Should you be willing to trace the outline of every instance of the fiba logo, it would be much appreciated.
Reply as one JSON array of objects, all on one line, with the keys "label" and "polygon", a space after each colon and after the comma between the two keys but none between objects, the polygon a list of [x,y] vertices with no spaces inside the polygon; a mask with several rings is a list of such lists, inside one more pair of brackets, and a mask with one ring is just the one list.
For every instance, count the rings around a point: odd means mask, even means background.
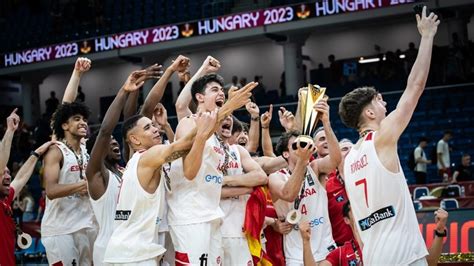
[{"label": "fiba logo", "polygon": [[208,255],[207,253],[203,253],[199,258],[200,264],[200,266],[206,266],[208,265],[207,261],[208,263]]}]

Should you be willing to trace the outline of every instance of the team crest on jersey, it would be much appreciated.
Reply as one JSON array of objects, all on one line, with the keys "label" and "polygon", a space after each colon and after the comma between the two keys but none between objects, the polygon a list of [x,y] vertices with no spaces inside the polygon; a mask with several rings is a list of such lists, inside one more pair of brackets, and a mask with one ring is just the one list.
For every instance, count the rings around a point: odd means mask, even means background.
[{"label": "team crest on jersey", "polygon": [[237,156],[235,152],[233,151],[230,152],[230,156],[231,156],[233,160],[237,160]]},{"label": "team crest on jersey", "polygon": [[357,266],[357,260],[355,259],[351,260],[349,260],[348,263],[349,266]]},{"label": "team crest on jersey", "polygon": [[386,219],[390,218],[395,217],[395,209],[391,206],[387,206],[376,211],[369,216],[365,218],[358,221],[360,227],[362,231],[364,231],[369,229],[375,224]]}]

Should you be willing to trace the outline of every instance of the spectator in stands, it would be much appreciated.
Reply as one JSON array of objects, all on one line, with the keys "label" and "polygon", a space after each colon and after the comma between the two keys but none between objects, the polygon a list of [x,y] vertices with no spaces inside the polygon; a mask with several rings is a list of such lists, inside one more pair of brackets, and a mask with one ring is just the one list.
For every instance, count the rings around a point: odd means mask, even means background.
[{"label": "spectator in stands", "polygon": [[78,92],[76,100],[78,102],[84,103],[85,101],[85,95],[82,91],[82,87],[80,85],[78,88]]},{"label": "spectator in stands", "polygon": [[240,87],[242,87],[246,85],[247,83],[247,78],[243,77],[241,77],[239,81],[240,85]]},{"label": "spectator in stands", "polygon": [[35,203],[32,195],[27,186],[25,186],[21,192],[20,195],[23,213],[23,219],[21,219],[25,222],[33,221],[35,215],[33,211],[34,209]]},{"label": "spectator in stands", "polygon": [[438,171],[439,175],[443,178],[443,182],[446,182],[448,178],[451,174],[450,169],[450,150],[449,146],[448,141],[452,139],[453,135],[452,131],[450,130],[446,130],[443,135],[442,139],[438,141],[436,150],[437,152],[437,163]]},{"label": "spectator in stands", "polygon": [[232,78],[232,84],[230,85],[237,87],[241,88],[239,87],[241,87],[238,82],[238,77],[234,75]]},{"label": "spectator in stands", "polygon": [[406,67],[406,72],[407,74],[410,72],[413,65],[415,61],[416,57],[418,53],[418,49],[415,48],[415,45],[412,41],[411,43],[410,41],[408,50],[405,51],[405,56],[407,64]]},{"label": "spectator in stands", "polygon": [[453,178],[452,182],[465,181],[472,181],[473,179],[473,171],[471,165],[471,156],[468,154],[463,154],[461,158],[461,164],[456,167],[454,171]]},{"label": "spectator in stands", "polygon": [[342,67],[340,63],[336,62],[335,56],[332,54],[328,56],[328,60],[330,64],[330,75],[331,79],[330,81],[334,83],[338,83],[340,79],[342,72]]},{"label": "spectator in stands", "polygon": [[424,184],[426,183],[427,171],[427,164],[431,164],[431,160],[427,160],[426,154],[424,150],[427,147],[428,143],[428,139],[425,137],[421,137],[419,141],[419,145],[415,148],[414,152],[414,156],[415,164],[414,173],[416,181],[416,184]]},{"label": "spectator in stands", "polygon": [[49,97],[46,101],[46,113],[50,115],[54,112],[59,104],[59,100],[56,97],[56,93],[53,91],[51,91],[50,94],[50,99]]}]

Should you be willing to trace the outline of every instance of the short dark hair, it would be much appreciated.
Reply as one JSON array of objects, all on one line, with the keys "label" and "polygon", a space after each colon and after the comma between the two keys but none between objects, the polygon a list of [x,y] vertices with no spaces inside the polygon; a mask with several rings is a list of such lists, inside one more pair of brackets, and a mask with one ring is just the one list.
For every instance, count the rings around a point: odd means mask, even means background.
[{"label": "short dark hair", "polygon": [[137,121],[144,117],[143,115],[139,114],[132,116],[125,120],[122,125],[122,136],[125,141],[126,141],[128,132],[137,125]]},{"label": "short dark hair", "polygon": [[62,124],[67,123],[68,119],[76,115],[82,115],[84,119],[88,119],[90,112],[87,106],[81,103],[74,102],[72,103],[66,103],[60,104],[56,110],[53,114],[51,120],[51,128],[58,139],[63,139],[65,136],[64,131],[62,128]]},{"label": "short dark hair", "polygon": [[343,123],[348,127],[356,129],[360,126],[360,120],[363,109],[368,105],[369,105],[374,98],[379,92],[373,87],[362,87],[353,90],[342,97],[339,106],[339,115]]},{"label": "short dark hair", "polygon": [[237,132],[242,132],[243,130],[242,123],[239,119],[232,115],[233,122],[232,133],[233,134]]},{"label": "short dark hair", "polygon": [[424,142],[429,142],[429,139],[427,137],[423,136],[422,135],[419,139],[419,143]]},{"label": "short dark hair", "polygon": [[289,141],[291,137],[298,137],[300,134],[300,132],[293,130],[292,131],[286,132],[282,134],[277,143],[276,146],[275,150],[278,155],[282,155],[284,153],[282,152],[288,151],[288,147]]},{"label": "short dark hair", "polygon": [[344,203],[343,207],[342,211],[343,209],[343,217],[347,218],[351,218],[349,216],[350,209],[351,210],[350,202],[349,200],[345,203]]},{"label": "short dark hair", "polygon": [[206,85],[211,82],[215,82],[224,87],[224,82],[223,77],[219,75],[214,73],[211,73],[203,76],[197,79],[192,85],[191,89],[192,99],[194,104],[198,105],[196,94],[199,93],[203,94],[205,90]]},{"label": "short dark hair", "polygon": [[453,136],[453,131],[451,130],[445,130],[443,135],[447,135],[448,134],[452,136]]}]

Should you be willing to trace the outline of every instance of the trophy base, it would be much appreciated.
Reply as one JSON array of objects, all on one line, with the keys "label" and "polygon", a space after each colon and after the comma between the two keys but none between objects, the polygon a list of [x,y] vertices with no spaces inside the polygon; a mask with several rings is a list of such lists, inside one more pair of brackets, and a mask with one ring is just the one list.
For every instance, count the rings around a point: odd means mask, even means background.
[{"label": "trophy base", "polygon": [[299,223],[302,217],[301,213],[297,210],[292,210],[287,214],[286,219],[288,223],[294,225]]},{"label": "trophy base", "polygon": [[314,142],[312,137],[307,135],[299,135],[292,144],[292,148],[293,150],[297,150],[298,149],[297,145],[298,141],[300,142],[300,146],[301,148],[305,148],[308,145],[314,145]]}]

